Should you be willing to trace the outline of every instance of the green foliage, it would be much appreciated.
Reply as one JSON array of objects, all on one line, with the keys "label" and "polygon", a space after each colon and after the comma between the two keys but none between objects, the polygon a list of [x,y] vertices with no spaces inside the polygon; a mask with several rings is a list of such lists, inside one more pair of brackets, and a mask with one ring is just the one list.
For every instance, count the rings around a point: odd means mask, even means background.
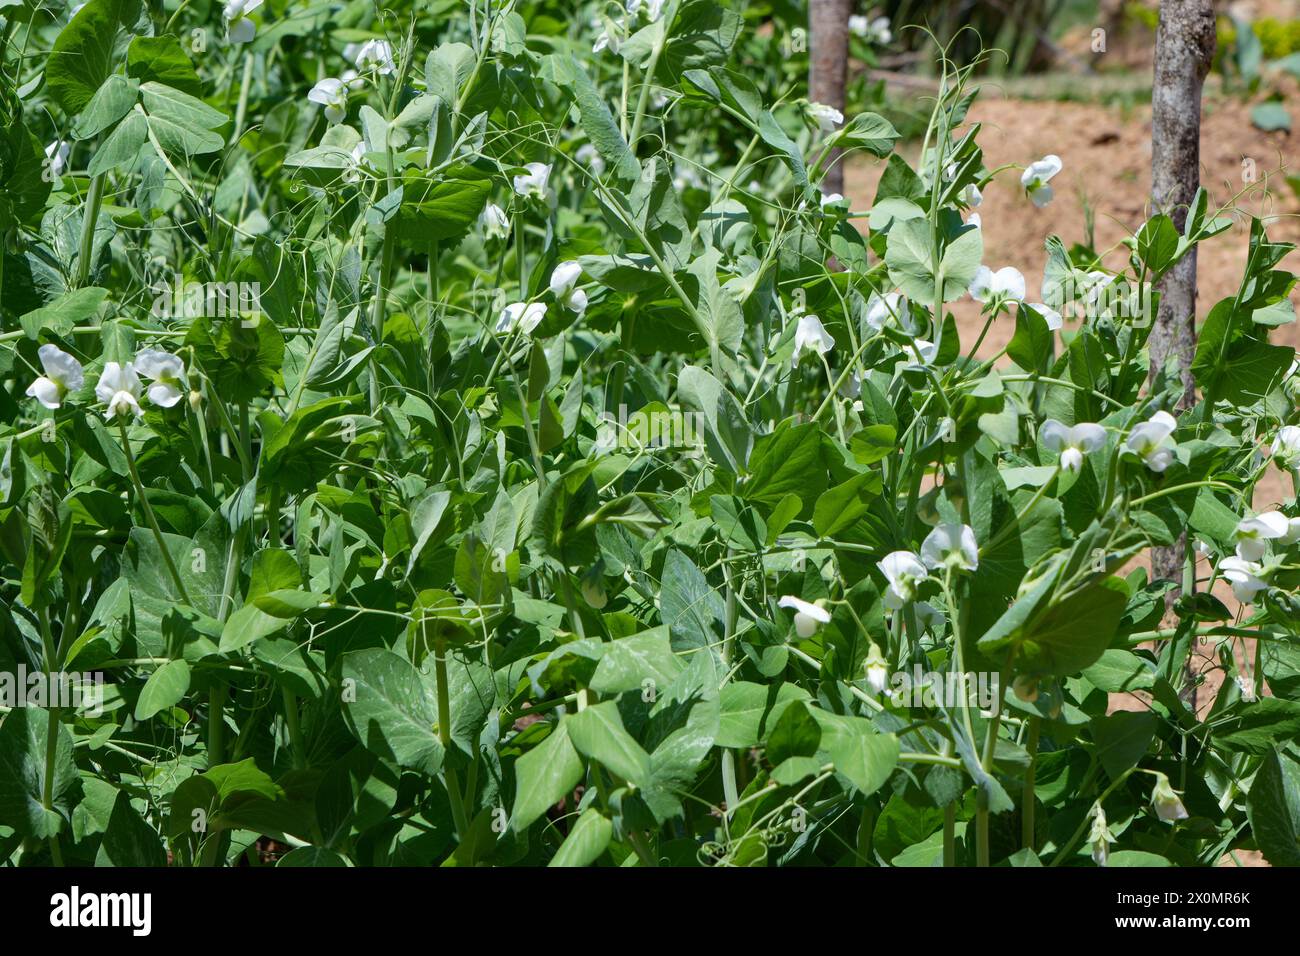
[{"label": "green foliage", "polygon": [[[72,17],[38,10],[7,27],[0,166],[0,378],[0,858],[13,865],[189,866],[258,862],[257,840],[293,845],[278,865],[1085,865],[1104,856],[1079,822],[1111,813],[1111,865],[1211,865],[1231,849],[1260,849],[1274,865],[1296,863],[1300,671],[1296,504],[1248,521],[1264,447],[1280,467],[1300,463],[1293,350],[1270,340],[1290,320],[1290,249],[1252,221],[1240,290],[1208,311],[1192,366],[1200,400],[1167,421],[1183,392],[1176,368],[1148,368],[1155,283],[1201,242],[1223,241],[1231,219],[1198,193],[1183,224],[1156,214],[1130,236],[1120,272],[1104,270],[1096,251],[1049,236],[1043,305],[1024,303],[1016,271],[991,273],[969,208],[992,178],[968,114],[974,68],[945,72],[920,154],[896,149],[904,125],[866,109],[840,119],[788,92],[807,70],[793,11],[686,0],[656,6],[456,5],[268,3],[218,32],[197,6],[93,0]],[[1188,532],[1203,551],[1179,600],[1130,562]],[[873,204],[820,195],[835,150],[885,167]],[[1009,334],[1005,357],[963,340],[950,305],[970,294]],[[1221,688],[1194,714],[1186,664],[1197,641],[1217,642]],[[102,675],[90,698],[56,695],[59,675]],[[853,33],[855,56],[885,46],[879,25]],[[1142,713],[1110,712],[1117,693],[1142,694]],[[1210,593],[1226,576],[1236,608]]]}]

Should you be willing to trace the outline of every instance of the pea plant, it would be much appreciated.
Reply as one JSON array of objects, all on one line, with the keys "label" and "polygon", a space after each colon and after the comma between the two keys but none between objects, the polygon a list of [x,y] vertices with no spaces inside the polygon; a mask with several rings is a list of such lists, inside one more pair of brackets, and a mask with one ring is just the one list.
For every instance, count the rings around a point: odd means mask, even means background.
[{"label": "pea plant", "polygon": [[[1269,332],[1292,319],[1287,252],[1259,223],[1198,193],[1182,225],[1156,214],[1114,250],[1049,237],[1040,304],[1013,263],[986,263],[977,208],[988,185],[1020,190],[1026,207],[1050,204],[1058,156],[986,168],[968,68],[946,63],[919,149],[874,112],[850,116],[800,97],[800,77],[772,67],[799,53],[770,9],[700,0],[403,2],[96,0],[77,5],[1,0],[0,409],[0,858],[12,865],[945,865],[1208,865],[1247,849],[1278,865],[1300,863],[1300,513],[1293,502],[1256,502],[1261,478],[1300,467],[1297,364]],[[1235,217],[1250,243],[1239,291],[1209,309],[1192,365],[1199,400],[1185,405],[1177,367],[1153,368],[1148,347],[1163,274],[1202,242],[1226,242]],[[826,170],[845,161],[884,167],[869,206],[818,189]],[[1182,580],[1151,580],[1144,556],[1185,542]],[[964,342],[951,306],[978,301],[983,331]],[[980,350],[995,323],[1015,330],[996,356]]]}]

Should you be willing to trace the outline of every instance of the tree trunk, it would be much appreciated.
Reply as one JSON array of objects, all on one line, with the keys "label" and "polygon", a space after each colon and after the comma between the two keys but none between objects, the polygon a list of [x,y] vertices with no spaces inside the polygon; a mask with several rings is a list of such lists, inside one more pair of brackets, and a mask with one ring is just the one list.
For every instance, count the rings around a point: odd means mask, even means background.
[{"label": "tree trunk", "polygon": [[[1161,0],[1157,32],[1152,98],[1152,206],[1170,216],[1181,233],[1186,219],[1188,208],[1199,186],[1199,151],[1202,87],[1215,50],[1215,22],[1211,0]],[[1177,407],[1186,408],[1194,402],[1195,390],[1191,369],[1195,349],[1196,253],[1195,247],[1161,279],[1159,311],[1149,340],[1151,386],[1160,388],[1167,359],[1175,355],[1182,389]],[[1152,562],[1153,578],[1183,583],[1187,541],[1185,532],[1172,547],[1153,549]],[[1168,594],[1167,607],[1171,607],[1182,588]],[[1195,712],[1195,686],[1189,682],[1191,706]]]},{"label": "tree trunk", "polygon": [[[1163,0],[1159,10],[1152,99],[1152,207],[1169,215],[1181,232],[1188,208],[1199,186],[1199,148],[1202,86],[1215,50],[1215,24],[1211,0]],[[1170,354],[1177,356],[1183,391],[1179,407],[1187,407],[1195,400],[1191,366],[1195,345],[1196,253],[1194,248],[1161,280],[1161,302],[1150,339],[1151,381],[1155,385]]]},{"label": "tree trunk", "polygon": [[[809,100],[831,106],[842,112],[845,104],[848,52],[848,20],[851,7],[850,0],[809,0]],[[823,194],[843,193],[843,171],[837,149],[828,158],[828,168],[822,183]]]}]

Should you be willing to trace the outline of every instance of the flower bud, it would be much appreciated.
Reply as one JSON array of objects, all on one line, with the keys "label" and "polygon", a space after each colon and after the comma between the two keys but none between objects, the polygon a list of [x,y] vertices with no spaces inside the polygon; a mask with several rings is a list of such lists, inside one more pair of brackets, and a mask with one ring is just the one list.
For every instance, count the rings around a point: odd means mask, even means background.
[{"label": "flower bud", "polygon": [[1159,818],[1164,821],[1172,821],[1188,818],[1188,813],[1181,800],[1173,789],[1166,775],[1162,773],[1156,773],[1156,781],[1152,793],[1152,803]]},{"label": "flower bud", "polygon": [[865,674],[867,683],[874,695],[879,695],[884,692],[888,684],[889,678],[888,664],[877,645],[872,642],[869,654],[865,662]]},{"label": "flower bud", "polygon": [[1017,675],[1013,683],[1013,690],[1017,698],[1028,703],[1032,703],[1036,701],[1039,695],[1039,679],[1034,675]]}]

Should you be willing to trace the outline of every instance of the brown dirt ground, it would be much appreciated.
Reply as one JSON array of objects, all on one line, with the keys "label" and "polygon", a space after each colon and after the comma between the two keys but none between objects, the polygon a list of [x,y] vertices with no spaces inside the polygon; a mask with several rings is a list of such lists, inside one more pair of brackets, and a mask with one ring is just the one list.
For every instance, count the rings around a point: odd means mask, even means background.
[{"label": "brown dirt ground", "polygon": [[[1002,98],[987,88],[971,111],[970,120],[983,124],[981,139],[987,169],[1010,163],[1022,165],[1051,152],[1062,156],[1064,170],[1052,181],[1057,196],[1045,209],[1036,209],[1021,193],[1018,170],[1007,170],[985,189],[980,209],[985,245],[984,262],[994,269],[1012,264],[1026,276],[1029,300],[1038,302],[1045,258],[1044,237],[1055,232],[1069,245],[1085,238],[1088,210],[1092,213],[1095,249],[1108,251],[1107,264],[1122,269],[1127,251],[1118,244],[1140,226],[1149,213],[1151,146],[1150,108],[1146,105],[1125,109],[1094,104]],[[1217,302],[1235,292],[1243,274],[1249,229],[1245,212],[1265,219],[1271,239],[1300,243],[1300,201],[1284,177],[1300,174],[1296,139],[1282,132],[1264,133],[1250,123],[1248,106],[1231,97],[1213,97],[1204,104],[1202,134],[1202,181],[1215,205],[1233,205],[1244,213],[1231,230],[1198,248],[1198,320]],[[859,160],[846,167],[846,191],[855,210],[869,208],[883,164]],[[1254,504],[1260,510],[1277,506],[1293,494],[1284,474],[1272,469],[1258,487]],[[1205,713],[1222,681],[1213,644],[1201,649],[1206,682],[1198,693],[1198,711]],[[981,325],[978,305],[968,299],[952,305],[964,341],[972,343]],[[1004,347],[1014,330],[1012,321],[1002,317],[989,332],[978,354],[989,357]],[[1300,347],[1300,324],[1277,329],[1273,342]],[[1146,708],[1145,701],[1130,695],[1112,695],[1112,710]],[[1254,160],[1257,181],[1248,186],[1242,179],[1245,159]],[[1245,865],[1267,865],[1254,854],[1237,854]],[[1237,659],[1253,660],[1252,646],[1237,646]],[[1216,592],[1235,611],[1230,589],[1220,587]],[[1293,254],[1282,264],[1296,270],[1300,256]],[[902,148],[914,163],[919,145]],[[1220,865],[1235,865],[1226,856]]]}]

